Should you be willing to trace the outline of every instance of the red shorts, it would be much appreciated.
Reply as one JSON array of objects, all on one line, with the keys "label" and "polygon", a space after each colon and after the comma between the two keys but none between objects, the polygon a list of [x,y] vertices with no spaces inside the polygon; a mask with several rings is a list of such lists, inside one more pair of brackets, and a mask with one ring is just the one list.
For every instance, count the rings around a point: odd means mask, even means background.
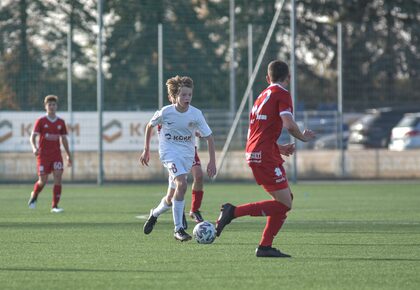
[{"label": "red shorts", "polygon": [[277,190],[281,190],[289,187],[285,171],[282,164],[264,164],[263,166],[259,165],[258,167],[254,165],[250,166],[257,184],[261,185],[267,192],[272,192]]},{"label": "red shorts", "polygon": [[192,166],[201,166],[201,162],[197,152],[197,147],[195,147],[195,153],[194,160]]},{"label": "red shorts", "polygon": [[37,169],[38,175],[50,174],[53,171],[57,170],[61,170],[62,171],[64,169],[62,156],[60,155],[56,155],[58,156],[44,157],[38,157],[37,160]]}]

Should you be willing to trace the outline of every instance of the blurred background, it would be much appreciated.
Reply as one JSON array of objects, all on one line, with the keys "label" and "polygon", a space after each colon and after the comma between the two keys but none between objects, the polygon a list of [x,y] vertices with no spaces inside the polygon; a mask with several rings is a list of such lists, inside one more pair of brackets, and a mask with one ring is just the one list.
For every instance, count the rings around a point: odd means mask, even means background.
[{"label": "blurred background", "polygon": [[[165,81],[174,75],[188,75],[194,79],[193,105],[202,110],[214,132],[218,153],[226,161],[220,169],[220,179],[253,179],[243,159],[250,104],[266,86],[265,71],[268,63],[275,58],[289,62],[295,56],[295,117],[301,127],[316,130],[318,139],[308,144],[298,143],[296,156],[285,161],[293,178],[420,178],[420,103],[420,25],[420,2],[413,0],[292,1],[260,0],[141,0],[0,0],[0,182],[31,181],[36,177],[35,160],[31,154],[29,138],[33,122],[43,113],[43,98],[50,93],[59,96],[59,113],[68,123],[75,166],[66,171],[66,180],[86,181],[147,180],[164,178],[165,173],[157,159],[150,169],[140,168],[136,162],[143,144],[143,128],[155,110],[167,103]],[[277,10],[281,5],[281,11],[260,66],[255,66]],[[257,73],[249,96],[244,94],[254,68]],[[226,141],[236,113],[240,117],[228,145]],[[203,164],[208,159],[204,142],[200,147]],[[286,133],[279,138],[279,143],[292,142]],[[239,110],[243,97],[249,100],[243,111]],[[295,26],[294,53],[292,43],[292,22]],[[224,156],[223,147],[228,147]]]}]

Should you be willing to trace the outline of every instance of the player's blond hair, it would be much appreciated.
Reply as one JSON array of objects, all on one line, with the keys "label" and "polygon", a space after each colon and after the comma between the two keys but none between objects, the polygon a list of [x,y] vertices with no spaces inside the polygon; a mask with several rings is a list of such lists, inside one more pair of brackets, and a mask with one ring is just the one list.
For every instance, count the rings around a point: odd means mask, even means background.
[{"label": "player's blond hair", "polygon": [[186,76],[180,77],[182,76],[176,76],[171,78],[167,80],[166,85],[167,86],[168,98],[170,101],[178,95],[182,87],[187,87],[193,89],[194,85],[193,86],[193,81],[190,77]]},{"label": "player's blond hair", "polygon": [[58,103],[58,97],[55,95],[47,95],[44,100],[44,103],[45,105],[50,102],[54,102]]}]

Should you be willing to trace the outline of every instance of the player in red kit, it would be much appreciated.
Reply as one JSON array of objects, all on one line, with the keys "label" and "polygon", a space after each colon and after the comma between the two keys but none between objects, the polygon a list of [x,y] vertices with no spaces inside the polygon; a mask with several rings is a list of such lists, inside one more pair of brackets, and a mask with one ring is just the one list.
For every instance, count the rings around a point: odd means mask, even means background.
[{"label": "player in red kit", "polygon": [[290,80],[288,64],[277,60],[269,64],[266,78],[269,85],[259,96],[255,102],[251,112],[246,149],[246,160],[252,171],[256,182],[263,187],[266,192],[270,194],[273,199],[233,206],[230,202],[222,205],[221,212],[216,224],[217,237],[221,234],[225,226],[235,218],[248,215],[253,216],[267,216],[266,225],[256,252],[256,257],[291,257],[272,247],[274,238],[281,228],[292,206],[293,195],[289,187],[283,164],[282,154],[286,156],[293,154],[295,149],[294,144],[278,145],[277,141],[283,128],[287,129],[290,134],[305,143],[315,137],[314,131],[304,129],[302,133],[293,118],[293,107],[291,97],[286,88]]},{"label": "player in red kit", "polygon": [[[34,126],[30,139],[31,146],[34,154],[37,158],[37,171],[39,178],[35,184],[28,203],[29,208],[35,208],[38,196],[47,182],[49,173],[53,173],[54,181],[52,205],[51,213],[59,213],[64,210],[58,206],[61,195],[61,181],[64,167],[60,146],[60,138],[66,153],[68,166],[71,166],[71,157],[67,137],[67,131],[65,121],[56,115],[58,99],[56,95],[47,95],[44,100],[46,115],[37,119]],[[39,135],[39,143],[37,144],[36,139]]]}]

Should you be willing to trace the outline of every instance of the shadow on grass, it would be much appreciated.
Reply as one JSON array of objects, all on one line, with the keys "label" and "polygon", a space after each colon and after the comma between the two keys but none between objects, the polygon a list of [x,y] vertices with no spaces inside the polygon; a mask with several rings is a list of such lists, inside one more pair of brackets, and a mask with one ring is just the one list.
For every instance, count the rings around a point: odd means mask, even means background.
[{"label": "shadow on grass", "polygon": [[336,261],[385,261],[394,262],[398,261],[403,262],[416,262],[420,261],[420,259],[416,258],[379,258],[371,257],[367,258],[359,257],[360,258],[354,257],[355,258],[347,257],[297,257],[294,259],[299,260],[305,260],[305,261],[309,260]]},{"label": "shadow on grass", "polygon": [[99,222],[6,222],[0,223],[0,228],[4,227],[5,228],[29,228],[33,229],[52,228],[56,228],[60,229],[67,228],[72,228],[95,227],[118,227],[137,226],[142,225],[142,223],[129,221],[127,222],[117,222],[113,223],[107,222],[103,223]]},{"label": "shadow on grass", "polygon": [[296,242],[298,243],[282,243],[285,245],[290,245],[297,246],[295,245],[314,246],[318,246],[316,247],[323,246],[346,246],[354,247],[352,246],[358,247],[375,246],[373,247],[384,246],[420,246],[420,243],[359,243],[361,244],[355,243],[320,243],[322,244],[316,243],[302,243]]},{"label": "shadow on grass", "polygon": [[178,271],[158,270],[134,270],[112,269],[88,269],[66,268],[45,268],[25,267],[0,267],[0,271],[9,272],[83,272],[106,273],[183,273],[183,271]]}]

